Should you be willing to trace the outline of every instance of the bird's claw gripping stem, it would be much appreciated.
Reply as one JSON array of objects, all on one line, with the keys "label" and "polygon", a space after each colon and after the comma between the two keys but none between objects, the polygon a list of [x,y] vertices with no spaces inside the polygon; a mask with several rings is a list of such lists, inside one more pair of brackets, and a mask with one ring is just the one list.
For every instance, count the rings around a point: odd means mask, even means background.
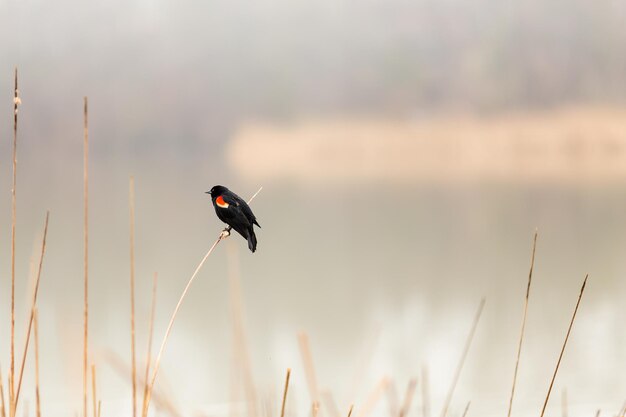
[{"label": "bird's claw gripping stem", "polygon": [[224,239],[230,235],[230,228],[228,227],[221,232],[220,237],[222,239]]}]

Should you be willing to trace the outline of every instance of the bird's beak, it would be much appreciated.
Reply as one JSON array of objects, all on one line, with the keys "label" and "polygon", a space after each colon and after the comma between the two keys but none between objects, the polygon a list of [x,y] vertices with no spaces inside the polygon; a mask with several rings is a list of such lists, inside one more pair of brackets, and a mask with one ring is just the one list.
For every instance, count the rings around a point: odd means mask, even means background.
[{"label": "bird's beak", "polygon": [[211,193],[210,191],[208,191],[204,193],[208,194],[212,194]]}]

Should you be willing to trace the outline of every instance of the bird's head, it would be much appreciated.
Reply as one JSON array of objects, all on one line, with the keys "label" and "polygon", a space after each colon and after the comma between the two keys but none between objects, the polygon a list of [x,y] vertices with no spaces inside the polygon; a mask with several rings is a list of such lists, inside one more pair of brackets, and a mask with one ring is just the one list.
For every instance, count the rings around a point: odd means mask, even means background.
[{"label": "bird's head", "polygon": [[225,187],[220,185],[217,185],[213,187],[212,186],[211,190],[206,192],[206,193],[211,195],[212,198],[214,198],[222,194],[226,191],[229,190]]}]

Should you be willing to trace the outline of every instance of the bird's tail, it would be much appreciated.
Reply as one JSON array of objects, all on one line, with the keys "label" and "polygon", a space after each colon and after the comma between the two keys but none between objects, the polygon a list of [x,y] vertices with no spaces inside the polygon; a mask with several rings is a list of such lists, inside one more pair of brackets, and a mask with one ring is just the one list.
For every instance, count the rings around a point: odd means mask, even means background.
[{"label": "bird's tail", "polygon": [[252,226],[249,230],[247,241],[248,241],[248,246],[250,250],[254,253],[256,251],[257,243],[257,239],[253,229],[253,227]]}]

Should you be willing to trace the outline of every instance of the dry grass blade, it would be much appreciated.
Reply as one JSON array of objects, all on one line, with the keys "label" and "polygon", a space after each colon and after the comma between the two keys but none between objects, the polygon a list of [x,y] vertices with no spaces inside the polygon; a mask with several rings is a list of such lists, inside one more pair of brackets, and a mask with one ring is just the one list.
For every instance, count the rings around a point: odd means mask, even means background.
[{"label": "dry grass blade", "polygon": [[354,404],[351,404],[348,411],[347,417],[351,417],[353,410]]},{"label": "dry grass blade", "polygon": [[10,415],[14,417],[14,412],[15,408],[14,404],[15,400],[13,395],[14,391],[15,357],[15,263],[16,217],[16,187],[17,165],[17,143],[18,121],[18,107],[20,103],[18,84],[18,71],[15,67],[14,82],[14,119],[12,157],[12,214],[11,237],[11,311],[10,372],[9,388],[10,406]]},{"label": "dry grass blade", "polygon": [[538,233],[535,231],[533,242],[530,268],[528,278],[527,288],[525,297],[523,315],[517,352],[511,392],[507,416],[511,417],[512,408],[515,392],[517,377],[519,366],[521,353],[525,331],[527,316],[529,298],[531,285],[534,266],[536,246]]},{"label": "dry grass blade", "polygon": [[329,416],[334,417],[342,417],[338,407],[333,395],[331,391],[327,390],[321,390],[320,394],[326,408]]},{"label": "dry grass blade", "polygon": [[46,212],[42,242],[41,250],[33,295],[33,297],[30,312],[31,310],[27,331],[23,355],[21,363],[20,370],[15,398],[13,405],[14,409],[12,413],[15,416],[21,390],[23,374],[24,372],[26,360],[29,348],[30,337],[35,315],[38,292],[40,285],[40,280],[44,257],[46,249],[47,234],[49,221],[49,212]]},{"label": "dry grass blade", "polygon": [[150,317],[149,324],[149,330],[146,359],[146,365],[144,381],[144,392],[143,397],[142,410],[146,409],[146,404],[148,392],[148,382],[151,360],[152,360],[151,356],[154,324],[155,311],[156,305],[157,283],[158,276],[155,271],[153,278],[152,296]]},{"label": "dry grass blade", "polygon": [[[154,403],[158,416],[162,412],[173,417],[183,417],[183,413],[179,411],[172,399],[165,392],[155,389],[152,394],[152,398],[154,399]],[[124,380],[130,382],[129,378],[130,372],[130,366],[115,352],[108,350],[105,351],[103,356],[112,369]],[[138,380],[139,384],[143,384],[147,382],[144,381],[142,375]]]},{"label": "dry grass blade", "polygon": [[[147,397],[142,415],[147,416],[150,401],[156,379],[160,365],[162,355],[164,350],[176,317],[184,299],[188,291],[200,270],[217,245],[229,235],[231,228],[229,227],[221,232],[217,239],[210,248],[204,257],[200,262],[186,285],[182,293],[171,317],[159,350],[156,359],[152,376],[149,384]],[[249,203],[257,196],[262,189],[262,187],[250,198]]]},{"label": "dry grass blade", "polygon": [[476,313],[472,327],[470,332],[467,338],[463,352],[460,360],[456,370],[454,378],[445,400],[444,406],[442,410],[441,417],[445,417],[446,415],[452,399],[454,391],[461,373],[464,363],[468,353],[478,324],[485,304],[485,297],[481,301]]},{"label": "dry grass blade", "polygon": [[6,417],[6,408],[4,392],[4,388],[1,376],[1,368],[0,371],[0,413],[1,417]]},{"label": "dry grass blade", "polygon": [[83,112],[84,118],[83,159],[83,240],[84,250],[83,254],[84,268],[84,303],[83,352],[83,417],[87,417],[87,399],[88,347],[88,253],[88,152],[89,136],[88,113],[88,98],[84,96],[84,107]]},{"label": "dry grass blade", "polygon": [[35,383],[36,405],[36,417],[41,417],[40,389],[39,374],[39,333],[38,316],[38,312],[35,308],[34,321],[34,327],[35,359]]},{"label": "dry grass blade", "polygon": [[280,417],[284,417],[285,415],[285,411],[287,396],[290,378],[291,370],[289,367],[287,370],[284,388],[282,400],[281,410]]},{"label": "dry grass blade", "polygon": [[306,333],[302,332],[298,334],[298,342],[302,360],[303,361],[306,378],[310,396],[313,403],[319,402],[319,393],[311,351],[308,337]]},{"label": "dry grass blade", "polygon": [[91,365],[92,383],[92,401],[93,413],[93,417],[97,417],[97,399],[96,378],[96,369],[94,364]]},{"label": "dry grass blade", "polygon": [[595,415],[595,417],[599,417],[601,412],[601,409],[598,409]]},{"label": "dry grass blade", "polygon": [[376,405],[386,388],[389,383],[388,378],[383,377],[374,389],[368,396],[362,408],[358,414],[357,412],[357,417],[367,417],[372,411]]},{"label": "dry grass blade", "polygon": [[408,384],[404,399],[402,406],[400,410],[399,417],[405,417],[408,415],[411,405],[415,390],[417,386],[417,383],[416,379],[411,379]]},{"label": "dry grass blade", "polygon": [[582,285],[578,299],[569,325],[563,345],[555,368],[543,406],[540,416],[543,417],[549,400],[550,396],[560,365],[573,325],[585,288],[588,277],[587,274]]},{"label": "dry grass blade", "polygon": [[471,401],[469,401],[466,406],[462,415],[462,417],[466,417],[470,406],[471,405]]},{"label": "dry grass blade", "polygon": [[389,406],[389,417],[396,417],[400,414],[399,408],[398,402],[399,404],[399,397],[395,382],[392,378],[389,383],[386,390],[388,406]]},{"label": "dry grass blade", "polygon": [[131,357],[132,381],[133,417],[136,417],[137,413],[137,392],[136,383],[137,379],[136,368],[136,353],[135,330],[135,207],[134,184],[134,179],[132,176],[129,181],[129,197],[130,235],[130,302],[131,310],[130,314],[131,324]]}]

